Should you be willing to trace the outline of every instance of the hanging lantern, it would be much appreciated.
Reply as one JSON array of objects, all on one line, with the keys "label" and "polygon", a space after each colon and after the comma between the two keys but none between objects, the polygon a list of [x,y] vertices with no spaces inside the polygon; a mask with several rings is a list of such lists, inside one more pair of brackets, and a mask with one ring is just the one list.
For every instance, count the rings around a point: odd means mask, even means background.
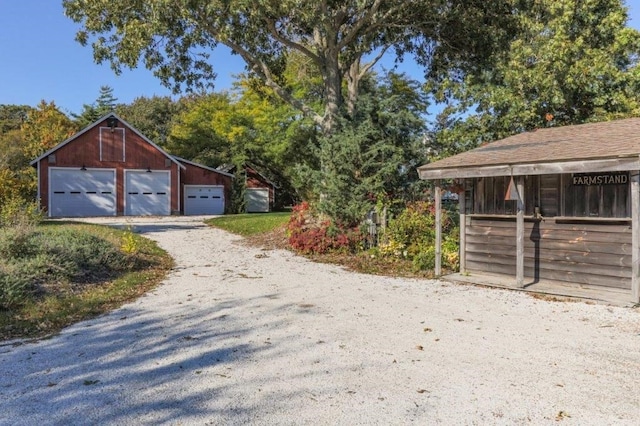
[{"label": "hanging lantern", "polygon": [[512,201],[517,201],[520,199],[519,196],[516,186],[514,182],[513,176],[511,176],[509,185],[508,186],[505,196],[505,201],[514,200]]}]

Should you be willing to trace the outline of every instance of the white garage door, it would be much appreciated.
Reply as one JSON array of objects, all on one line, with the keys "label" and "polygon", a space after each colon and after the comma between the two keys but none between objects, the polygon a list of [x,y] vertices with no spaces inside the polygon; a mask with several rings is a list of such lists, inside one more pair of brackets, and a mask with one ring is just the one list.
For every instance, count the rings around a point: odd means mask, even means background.
[{"label": "white garage door", "polygon": [[125,215],[170,215],[170,171],[135,171],[127,170],[125,173]]},{"label": "white garage door", "polygon": [[219,215],[224,214],[224,207],[225,203],[224,196],[224,190],[222,186],[211,186],[189,185],[185,185],[184,190],[185,193],[184,208],[185,215]]},{"label": "white garage door", "polygon": [[88,170],[51,168],[49,178],[49,202],[50,206],[48,214],[52,217],[76,217],[99,216],[116,216],[115,170],[102,170],[96,169]]},{"label": "white garage door", "polygon": [[269,212],[269,188],[247,188],[245,194],[246,211],[250,213],[253,212]]}]

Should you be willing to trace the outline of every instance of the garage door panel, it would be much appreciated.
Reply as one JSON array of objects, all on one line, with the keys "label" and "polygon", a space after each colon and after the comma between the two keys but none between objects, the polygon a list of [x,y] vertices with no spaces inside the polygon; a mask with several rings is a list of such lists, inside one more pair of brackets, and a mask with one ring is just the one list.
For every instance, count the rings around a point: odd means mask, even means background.
[{"label": "garage door panel", "polygon": [[245,192],[246,211],[251,213],[252,212],[269,212],[269,188],[247,188]]},{"label": "garage door panel", "polygon": [[50,175],[50,216],[55,217],[115,216],[116,214],[115,179],[115,172],[110,170],[52,169]]},{"label": "garage door panel", "polygon": [[126,191],[125,208],[125,214],[130,215],[170,215],[170,176],[169,172],[126,171],[125,176]]},{"label": "garage door panel", "polygon": [[193,186],[185,185],[185,196],[184,207],[185,215],[219,215],[224,214],[224,191],[223,187],[217,186]]}]

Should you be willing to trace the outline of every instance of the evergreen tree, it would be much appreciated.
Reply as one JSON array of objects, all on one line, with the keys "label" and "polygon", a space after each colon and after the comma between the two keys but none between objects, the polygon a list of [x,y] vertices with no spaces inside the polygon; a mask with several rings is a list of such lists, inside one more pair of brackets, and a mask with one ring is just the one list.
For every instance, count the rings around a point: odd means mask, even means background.
[{"label": "evergreen tree", "polygon": [[113,94],[113,88],[105,85],[100,87],[99,95],[95,102],[91,104],[83,104],[82,111],[78,114],[71,114],[77,124],[80,128],[84,128],[98,120],[101,117],[115,110],[117,99]]}]

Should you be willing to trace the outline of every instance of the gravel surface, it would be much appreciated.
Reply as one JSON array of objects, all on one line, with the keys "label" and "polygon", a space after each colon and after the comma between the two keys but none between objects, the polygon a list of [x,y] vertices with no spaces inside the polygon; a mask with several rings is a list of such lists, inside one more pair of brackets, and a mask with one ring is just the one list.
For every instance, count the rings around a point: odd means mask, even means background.
[{"label": "gravel surface", "polygon": [[115,217],[110,223],[132,223],[136,230],[157,241],[176,259],[176,266],[161,286],[138,300],[104,316],[69,327],[53,338],[34,342],[0,343],[0,425],[137,424],[367,425],[416,424],[515,424],[638,425],[640,420],[640,314],[639,310],[580,303],[542,301],[518,292],[450,284],[433,280],[394,279],[348,272],[337,266],[314,263],[285,251],[264,251],[237,244],[239,238],[186,218],[130,220]]}]

